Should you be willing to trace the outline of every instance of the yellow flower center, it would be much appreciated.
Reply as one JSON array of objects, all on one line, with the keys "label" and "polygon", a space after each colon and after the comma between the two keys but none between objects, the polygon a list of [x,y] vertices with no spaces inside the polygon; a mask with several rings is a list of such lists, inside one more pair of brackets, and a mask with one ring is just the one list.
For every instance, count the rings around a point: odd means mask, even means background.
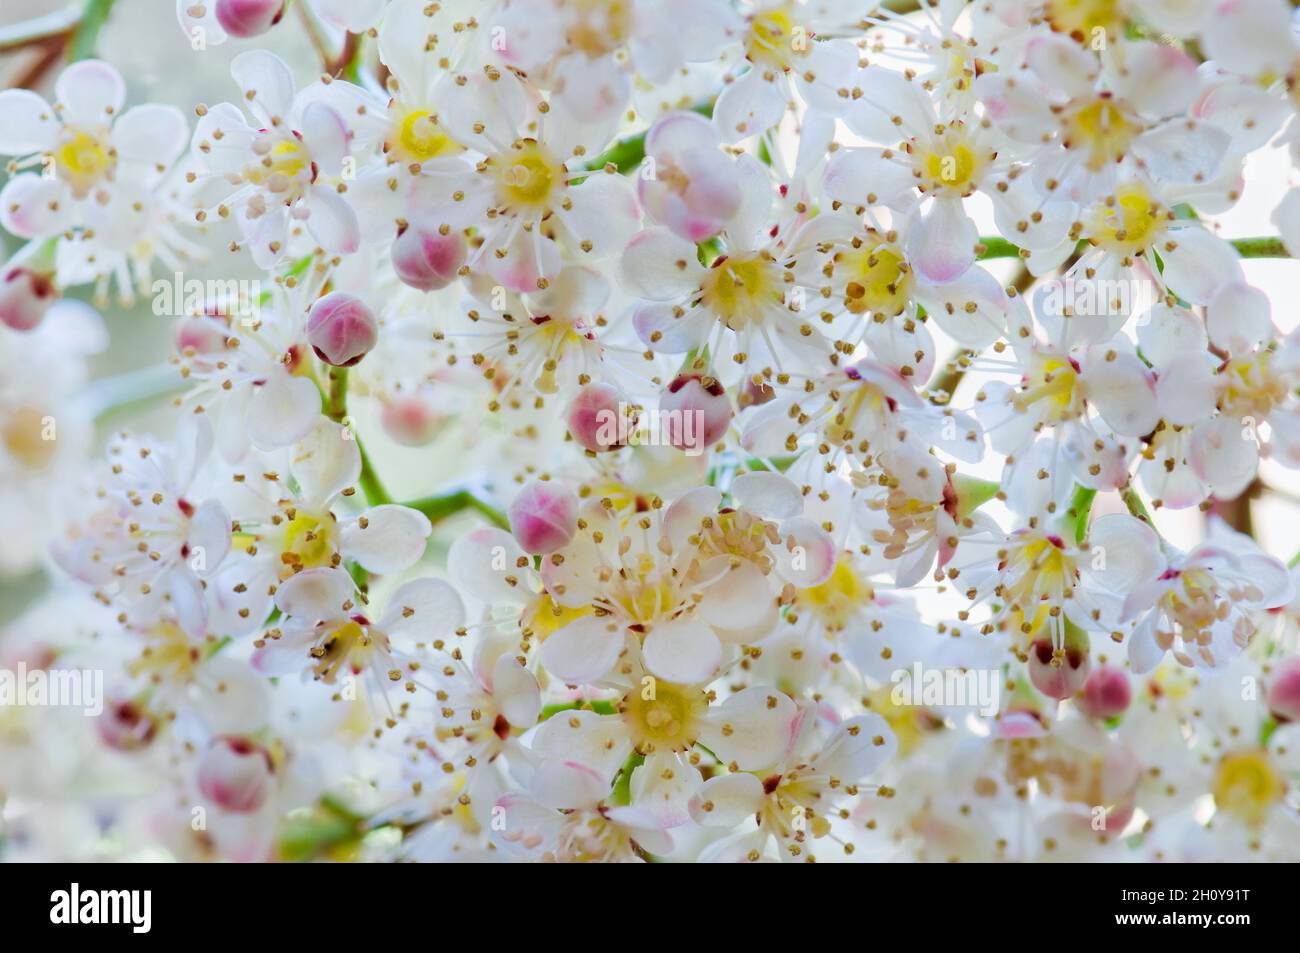
[{"label": "yellow flower center", "polygon": [[435,117],[425,110],[416,109],[406,113],[397,124],[396,147],[401,156],[410,161],[421,162],[440,156],[459,152],[464,149],[443,130]]},{"label": "yellow flower center", "polygon": [[915,143],[910,147],[913,169],[919,187],[922,191],[931,192],[947,189],[962,195],[970,194],[974,189],[974,181],[987,163],[988,156],[981,155],[963,126],[955,124],[946,128],[940,137],[926,144]]},{"label": "yellow flower center", "polygon": [[1117,36],[1125,22],[1120,6],[1120,0],[1048,0],[1046,7],[1047,18],[1053,29],[1069,35],[1078,41],[1091,44],[1108,36]]},{"label": "yellow flower center", "polygon": [[1165,230],[1172,215],[1139,184],[1130,184],[1116,190],[1117,203],[1109,202],[1094,206],[1089,215],[1089,234],[1102,246],[1116,253],[1133,254],[1154,244]]},{"label": "yellow flower center", "polygon": [[603,57],[625,45],[630,34],[632,23],[632,4],[623,0],[577,0],[571,6],[576,8],[575,25],[568,31],[567,38],[572,46],[592,58]]},{"label": "yellow flower center", "polygon": [[382,645],[374,630],[353,620],[349,620],[331,632],[311,650],[311,656],[317,660],[314,669],[317,678],[328,684],[334,684],[340,670],[358,672],[364,670],[377,648],[386,648],[386,644]]},{"label": "yellow flower center", "polygon": [[1287,398],[1289,390],[1285,381],[1272,372],[1272,352],[1262,351],[1232,361],[1221,371],[1221,378],[1224,383],[1222,406],[1244,416],[1266,417],[1272,409]]},{"label": "yellow flower center", "polygon": [[781,269],[772,261],[758,253],[742,257],[727,257],[709,270],[702,283],[702,304],[720,318],[730,329],[738,331],[763,321],[764,309],[782,302],[782,286]]},{"label": "yellow flower center", "polygon": [[109,178],[116,161],[116,154],[111,146],[107,146],[96,137],[82,130],[72,130],[71,135],[55,149],[52,157],[56,174],[73,186],[75,192],[83,194],[103,179]]},{"label": "yellow flower center", "polygon": [[818,585],[801,590],[799,597],[825,624],[828,629],[840,631],[850,622],[858,608],[870,602],[874,596],[871,588],[863,583],[846,558],[840,557],[829,579]]},{"label": "yellow flower center", "polygon": [[548,592],[542,592],[532,602],[521,618],[521,627],[527,630],[540,642],[544,642],[551,634],[578,619],[591,614],[593,610],[588,606],[572,608],[557,604]]},{"label": "yellow flower center", "polygon": [[645,755],[660,750],[681,751],[693,744],[698,734],[699,718],[707,708],[707,698],[700,690],[647,677],[644,682],[633,689],[623,700],[620,706],[620,712],[637,750]]},{"label": "yellow flower center", "polygon": [[900,314],[910,301],[914,280],[910,268],[900,253],[888,245],[879,244],[837,254],[835,262],[836,267],[844,269],[846,274],[845,305],[850,312],[856,314],[880,314],[891,317]]},{"label": "yellow flower center", "polygon": [[549,204],[554,192],[564,181],[564,170],[535,139],[517,143],[513,149],[490,160],[497,182],[499,199],[505,206],[514,208],[545,209]]},{"label": "yellow flower center", "polygon": [[285,575],[311,568],[327,568],[336,565],[337,537],[338,533],[336,517],[330,512],[314,513],[298,509],[289,521],[285,523],[281,546],[281,560],[288,571]]},{"label": "yellow flower center", "polygon": [[1265,821],[1271,808],[1284,798],[1287,787],[1284,778],[1263,750],[1256,749],[1235,752],[1225,755],[1219,763],[1213,785],[1213,794],[1217,807],[1250,825],[1257,826]]},{"label": "yellow flower center", "polygon": [[1015,397],[1016,408],[1022,412],[1034,404],[1042,404],[1041,411],[1046,424],[1057,424],[1078,416],[1082,409],[1082,401],[1078,386],[1078,372],[1070,362],[1054,356],[1036,358],[1023,389]]},{"label": "yellow flower center", "polygon": [[19,406],[0,424],[0,443],[10,455],[25,467],[32,470],[44,469],[53,458],[57,445],[50,427],[52,420],[38,408],[27,406]]},{"label": "yellow flower center", "polygon": [[1129,118],[1115,101],[1108,97],[1100,97],[1075,107],[1064,116],[1065,148],[1082,150],[1086,156],[1087,166],[1093,173],[1121,160],[1141,130],[1140,124]]},{"label": "yellow flower center", "polygon": [[804,29],[796,26],[792,9],[788,4],[754,14],[750,21],[748,34],[745,41],[747,57],[754,63],[785,69],[789,66],[795,52],[804,51],[810,39]]}]

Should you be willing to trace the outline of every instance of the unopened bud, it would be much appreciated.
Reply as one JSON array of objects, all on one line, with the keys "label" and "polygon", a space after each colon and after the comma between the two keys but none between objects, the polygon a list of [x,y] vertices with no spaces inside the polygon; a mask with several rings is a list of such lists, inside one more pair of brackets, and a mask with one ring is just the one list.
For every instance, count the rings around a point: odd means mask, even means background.
[{"label": "unopened bud", "polygon": [[512,533],[525,551],[535,555],[548,554],[568,544],[576,534],[579,503],[576,493],[565,484],[547,481],[532,481],[525,486],[509,507],[507,516]]},{"label": "unopened bud", "polygon": [[1113,666],[1102,665],[1088,676],[1081,695],[1076,699],[1076,703],[1082,712],[1090,717],[1102,720],[1111,718],[1126,712],[1131,700],[1131,689],[1128,677],[1123,671]]},{"label": "unopened bud", "polygon": [[403,228],[393,243],[391,252],[393,266],[399,279],[407,285],[422,291],[434,291],[445,287],[453,281],[466,259],[466,245],[463,237],[458,231],[443,235],[434,227],[412,225]]},{"label": "unopened bud", "polygon": [[221,27],[229,34],[236,37],[245,38],[257,36],[266,32],[280,20],[284,12],[285,0],[216,0],[215,9],[216,18]]},{"label": "unopened bud", "polygon": [[109,701],[97,720],[97,727],[101,738],[110,747],[119,751],[134,751],[147,746],[156,736],[158,724],[156,718],[144,708],[129,700]]},{"label": "unopened bud", "polygon": [[660,412],[665,415],[665,427],[668,443],[678,449],[700,451],[716,443],[726,434],[733,415],[731,405],[725,389],[717,379],[693,375],[679,375],[668,386],[660,397]]},{"label": "unopened bud", "polygon": [[266,800],[271,788],[273,767],[269,752],[246,738],[226,736],[217,738],[203,755],[198,765],[197,780],[199,791],[216,805],[224,810],[237,813],[247,813],[257,810]]},{"label": "unopened bud", "polygon": [[613,450],[625,445],[628,437],[634,430],[636,422],[635,415],[629,414],[625,420],[627,406],[617,388],[604,383],[586,385],[579,391],[570,404],[566,416],[567,426],[575,441],[588,450],[599,453]]},{"label": "unopened bud", "polygon": [[1059,700],[1070,698],[1082,689],[1088,677],[1090,669],[1090,659],[1086,644],[1069,644],[1057,655],[1050,639],[1040,638],[1031,645],[1029,652],[1028,674],[1033,685],[1046,696]]},{"label": "unopened bud", "polygon": [[1269,710],[1277,720],[1285,722],[1300,721],[1300,656],[1292,656],[1275,666],[1270,677],[1267,701]]},{"label": "unopened bud", "polygon": [[331,292],[315,302],[308,318],[308,339],[316,355],[327,364],[343,367],[355,365],[373,348],[377,340],[378,328],[376,318],[368,306],[358,298],[342,292]]},{"label": "unopened bud", "polygon": [[396,442],[405,446],[421,446],[429,443],[438,435],[446,422],[446,417],[433,408],[429,400],[419,395],[405,394],[383,402],[381,414],[381,424],[387,434]]},{"label": "unopened bud", "polygon": [[0,323],[18,331],[30,331],[40,323],[49,309],[59,298],[59,293],[48,276],[22,266],[15,266],[6,270],[0,281]]}]

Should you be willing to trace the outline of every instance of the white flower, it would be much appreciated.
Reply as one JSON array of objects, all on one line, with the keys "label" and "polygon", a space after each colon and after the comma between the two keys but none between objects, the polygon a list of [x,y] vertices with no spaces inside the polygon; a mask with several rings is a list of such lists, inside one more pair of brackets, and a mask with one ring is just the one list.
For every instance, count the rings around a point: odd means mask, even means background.
[{"label": "white flower", "polygon": [[183,114],[174,107],[155,104],[139,105],[122,113],[126,91],[123,79],[113,66],[98,60],[86,60],[71,65],[61,73],[55,87],[56,103],[52,108],[39,94],[26,90],[10,89],[0,93],[0,154],[18,157],[17,169],[40,165],[41,173],[25,172],[12,176],[0,194],[0,223],[11,233],[26,238],[53,236],[81,225],[95,226],[100,220],[94,210],[96,205],[127,207],[138,192],[146,192],[160,180],[183,150],[187,127]]},{"label": "white flower", "polygon": [[253,121],[249,122],[240,108],[227,102],[202,111],[192,139],[192,150],[204,173],[204,180],[224,183],[221,202],[210,209],[224,219],[232,214],[256,264],[268,270],[289,253],[291,237],[304,225],[314,241],[327,252],[354,253],[359,247],[359,228],[356,213],[344,196],[343,167],[349,152],[349,132],[342,117],[333,109],[303,92],[295,95],[292,75],[282,60],[267,51],[256,50],[241,54],[231,63],[231,72]]}]

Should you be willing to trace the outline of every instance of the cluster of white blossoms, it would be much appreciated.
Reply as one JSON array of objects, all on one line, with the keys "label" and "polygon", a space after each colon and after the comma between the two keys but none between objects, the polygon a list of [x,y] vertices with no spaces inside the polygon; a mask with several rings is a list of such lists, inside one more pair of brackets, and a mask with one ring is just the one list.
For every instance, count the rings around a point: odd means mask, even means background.
[{"label": "cluster of white blossoms", "polygon": [[[171,106],[132,103],[117,68],[92,57],[69,63],[46,94],[0,91],[0,225],[20,242],[0,276],[0,569],[17,574],[50,560],[52,594],[0,628],[4,670],[103,674],[98,714],[0,703],[0,853],[36,857],[171,856],[187,860],[768,861],[1300,860],[1300,603],[1289,566],[1257,543],[1249,514],[1269,468],[1300,468],[1300,331],[1287,335],[1242,260],[1300,256],[1300,188],[1255,172],[1258,156],[1300,157],[1300,23],[1287,0],[178,0],[172,42],[194,50],[254,37],[191,119]],[[165,313],[131,330],[175,342],[148,426],[119,412],[92,437],[116,391],[86,384],[86,358],[108,342],[93,310],[158,295]],[[310,33],[326,71],[306,84],[275,51],[289,31]],[[1273,235],[1237,236],[1227,222],[1245,194],[1268,197]],[[172,288],[190,273],[243,279]]]}]

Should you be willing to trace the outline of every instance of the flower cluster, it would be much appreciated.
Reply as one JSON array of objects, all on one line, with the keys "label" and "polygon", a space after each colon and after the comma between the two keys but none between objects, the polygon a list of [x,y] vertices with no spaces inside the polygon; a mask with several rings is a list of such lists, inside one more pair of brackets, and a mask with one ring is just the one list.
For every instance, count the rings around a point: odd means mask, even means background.
[{"label": "flower cluster", "polygon": [[[0,274],[0,571],[49,570],[53,593],[0,628],[0,664],[103,679],[95,714],[0,705],[0,794],[9,850],[38,857],[168,856],[191,860],[648,861],[1300,859],[1300,603],[1290,570],[1251,515],[1300,462],[1300,337],[1262,286],[1253,259],[1300,257],[1300,190],[1266,169],[1300,160],[1300,25],[1285,0],[923,0],[918,5],[856,0],[180,0],[164,41],[230,64],[191,120],[173,106],[132,102],[117,67],[89,57],[67,64],[46,96],[25,87],[0,91],[0,154],[12,157],[0,196],[0,226],[20,242]],[[84,293],[101,309],[153,298],[155,315],[120,333],[167,342],[171,361],[144,381],[163,413],[134,414],[142,373],[88,382],[88,358],[112,343]],[[277,48],[301,27],[325,64],[315,79]],[[1275,236],[1233,237],[1247,203],[1261,200]],[[90,796],[114,790],[112,847],[84,832],[106,815]]]}]

